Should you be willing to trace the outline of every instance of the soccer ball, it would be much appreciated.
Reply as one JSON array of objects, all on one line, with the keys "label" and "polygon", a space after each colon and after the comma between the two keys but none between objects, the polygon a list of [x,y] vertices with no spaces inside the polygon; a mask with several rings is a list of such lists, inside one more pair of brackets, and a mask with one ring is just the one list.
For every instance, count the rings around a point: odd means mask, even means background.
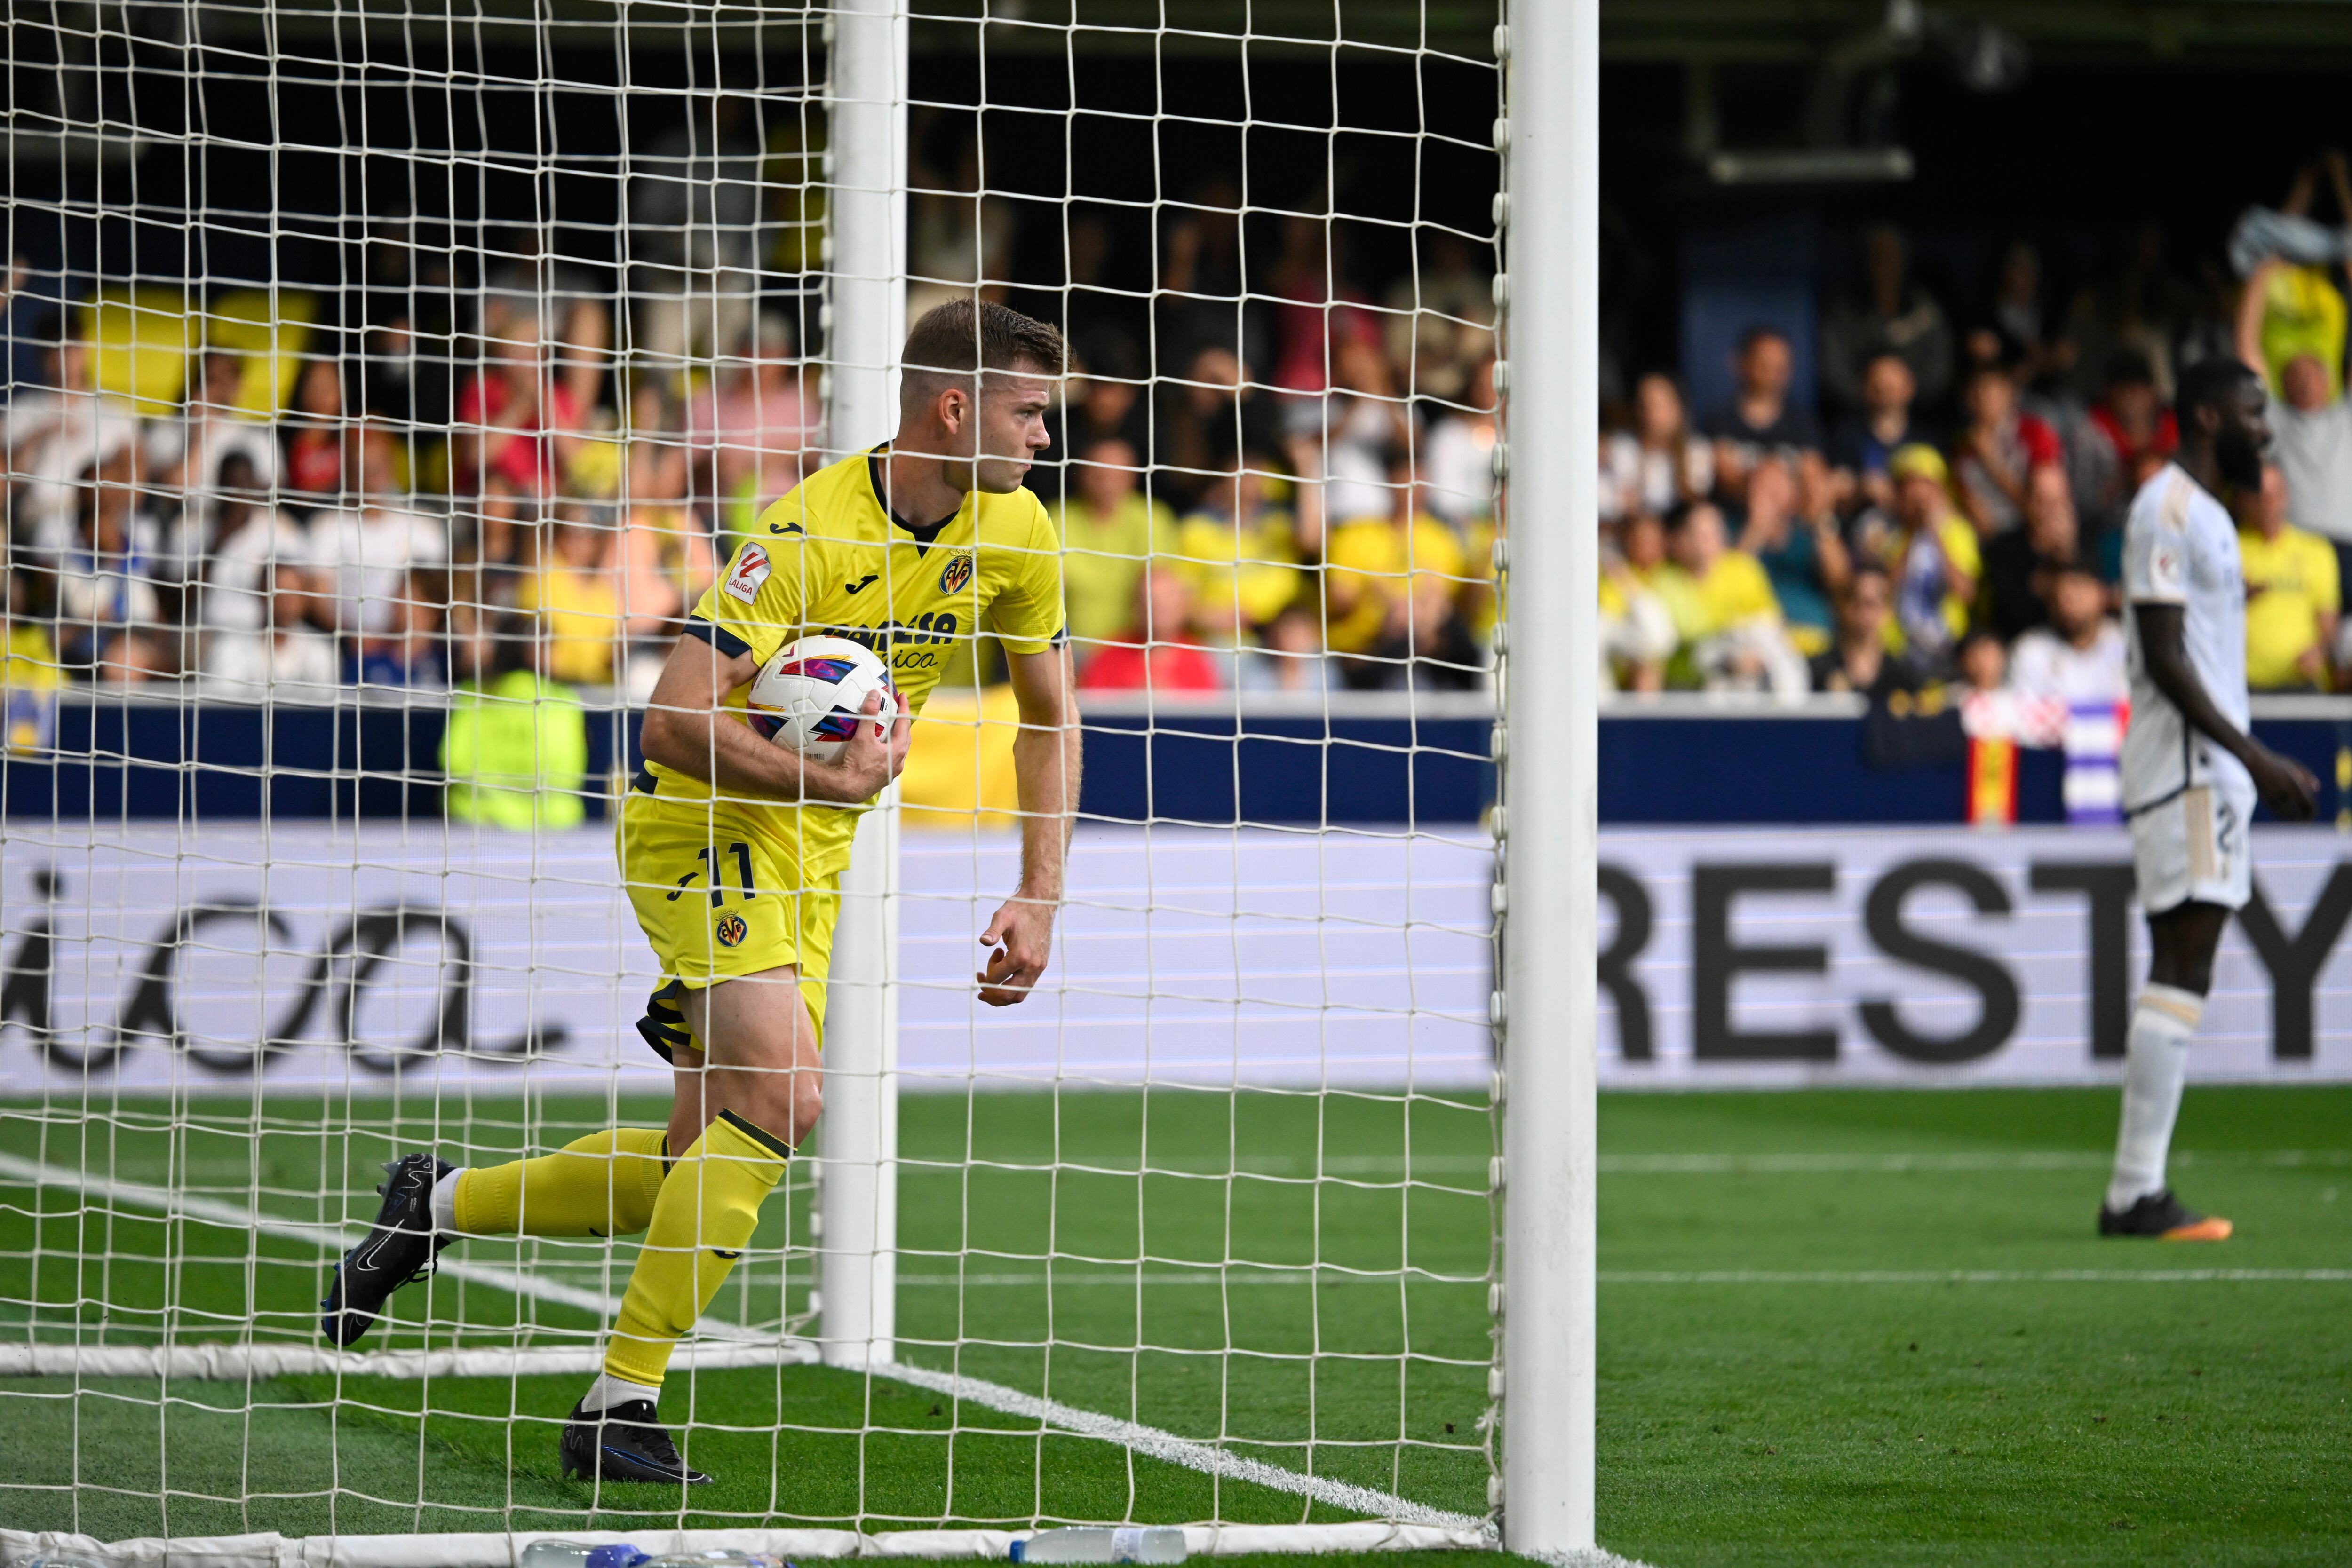
[{"label": "soccer ball", "polygon": [[877,730],[895,721],[896,708],[888,670],[880,658],[861,643],[839,636],[805,636],[782,647],[763,664],[751,684],[746,703],[752,729],[773,743],[820,762],[836,761],[861,718],[861,710],[869,693],[880,691],[885,701]]}]

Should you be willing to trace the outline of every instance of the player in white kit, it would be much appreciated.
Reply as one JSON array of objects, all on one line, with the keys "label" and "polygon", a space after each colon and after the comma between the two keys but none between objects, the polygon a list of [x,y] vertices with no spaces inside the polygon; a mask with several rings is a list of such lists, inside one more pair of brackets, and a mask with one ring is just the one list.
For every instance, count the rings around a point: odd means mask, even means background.
[{"label": "player in white kit", "polygon": [[2263,453],[2269,441],[2262,384],[2252,371],[2231,359],[2200,361],[2182,372],[2176,398],[2179,455],[2138,490],[2126,522],[2124,565],[2132,712],[2120,758],[2125,812],[2130,824],[2138,891],[2151,933],[2152,967],[2129,1026],[2121,1120],[2114,1173],[2098,1220],[2099,1235],[2221,1241],[2231,1233],[2230,1220],[2190,1212],[2168,1188],[2165,1167],[2185,1076],[2188,1044],[2200,1020],[2222,928],[2251,895],[2250,827],[2257,798],[2284,821],[2309,819],[2318,786],[2308,770],[2252,739],[2245,672],[2244,592],[2236,527],[2220,495],[2228,487],[2248,496],[2261,487]]}]

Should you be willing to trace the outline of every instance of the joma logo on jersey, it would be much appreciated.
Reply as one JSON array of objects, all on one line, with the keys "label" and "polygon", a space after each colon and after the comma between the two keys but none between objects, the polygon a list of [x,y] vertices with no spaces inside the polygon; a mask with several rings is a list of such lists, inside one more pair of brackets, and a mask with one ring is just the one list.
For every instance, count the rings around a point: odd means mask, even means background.
[{"label": "joma logo on jersey", "polygon": [[950,557],[943,566],[940,579],[940,589],[942,594],[951,596],[957,594],[969,585],[973,575],[974,568],[973,558],[968,554],[957,554]]},{"label": "joma logo on jersey", "polygon": [[825,627],[825,632],[856,642],[878,654],[887,656],[893,644],[936,644],[950,642],[959,631],[960,620],[954,612],[928,612],[907,623],[894,619],[877,627]]}]

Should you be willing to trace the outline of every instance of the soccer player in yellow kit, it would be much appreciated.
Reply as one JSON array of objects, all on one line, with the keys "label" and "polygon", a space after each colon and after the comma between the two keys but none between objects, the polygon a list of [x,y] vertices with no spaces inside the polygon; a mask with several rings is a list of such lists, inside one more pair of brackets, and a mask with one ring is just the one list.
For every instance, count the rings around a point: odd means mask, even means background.
[{"label": "soccer player in yellow kit", "polygon": [[[657,1397],[673,1346],[704,1312],[753,1233],[761,1206],[819,1115],[825,985],[838,891],[860,811],[903,767],[910,725],[958,643],[986,632],[1003,645],[1024,725],[1013,748],[1024,827],[1020,885],[980,937],[993,950],[979,977],[981,999],[999,1007],[1022,1001],[1046,967],[1080,772],[1055,530],[1022,478],[1048,441],[1045,417],[1065,355],[1055,329],[995,304],[954,301],[922,317],[904,347],[899,431],[889,444],[827,466],[772,506],[691,614],[647,705],[641,769],[619,811],[618,851],[627,892],[664,975],[639,1032],[677,1069],[670,1126],[600,1131],[544,1157],[463,1170],[420,1152],[392,1163],[376,1226],[340,1265],[322,1322],[331,1340],[347,1346],[367,1331],[387,1298],[458,1235],[646,1236],[599,1377],[575,1408],[560,1444],[566,1471],[602,1479],[698,1483],[657,1417]],[[760,738],[743,719],[745,692],[761,665],[785,643],[813,633],[855,637],[886,658],[895,688],[895,715],[877,697],[836,762],[821,764]]]}]

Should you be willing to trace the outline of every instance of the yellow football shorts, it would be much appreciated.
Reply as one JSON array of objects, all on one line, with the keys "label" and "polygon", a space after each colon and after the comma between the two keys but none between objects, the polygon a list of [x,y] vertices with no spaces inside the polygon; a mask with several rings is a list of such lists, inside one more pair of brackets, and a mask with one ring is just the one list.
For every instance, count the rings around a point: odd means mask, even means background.
[{"label": "yellow football shorts", "polygon": [[629,900],[656,956],[663,981],[637,1028],[649,1045],[667,1060],[677,1047],[701,1048],[687,1030],[681,1004],[688,991],[787,965],[797,966],[799,988],[822,1040],[831,946],[839,905],[838,868],[822,873],[812,886],[790,841],[739,813],[701,801],[665,801],[631,789],[617,813],[616,849]]}]

